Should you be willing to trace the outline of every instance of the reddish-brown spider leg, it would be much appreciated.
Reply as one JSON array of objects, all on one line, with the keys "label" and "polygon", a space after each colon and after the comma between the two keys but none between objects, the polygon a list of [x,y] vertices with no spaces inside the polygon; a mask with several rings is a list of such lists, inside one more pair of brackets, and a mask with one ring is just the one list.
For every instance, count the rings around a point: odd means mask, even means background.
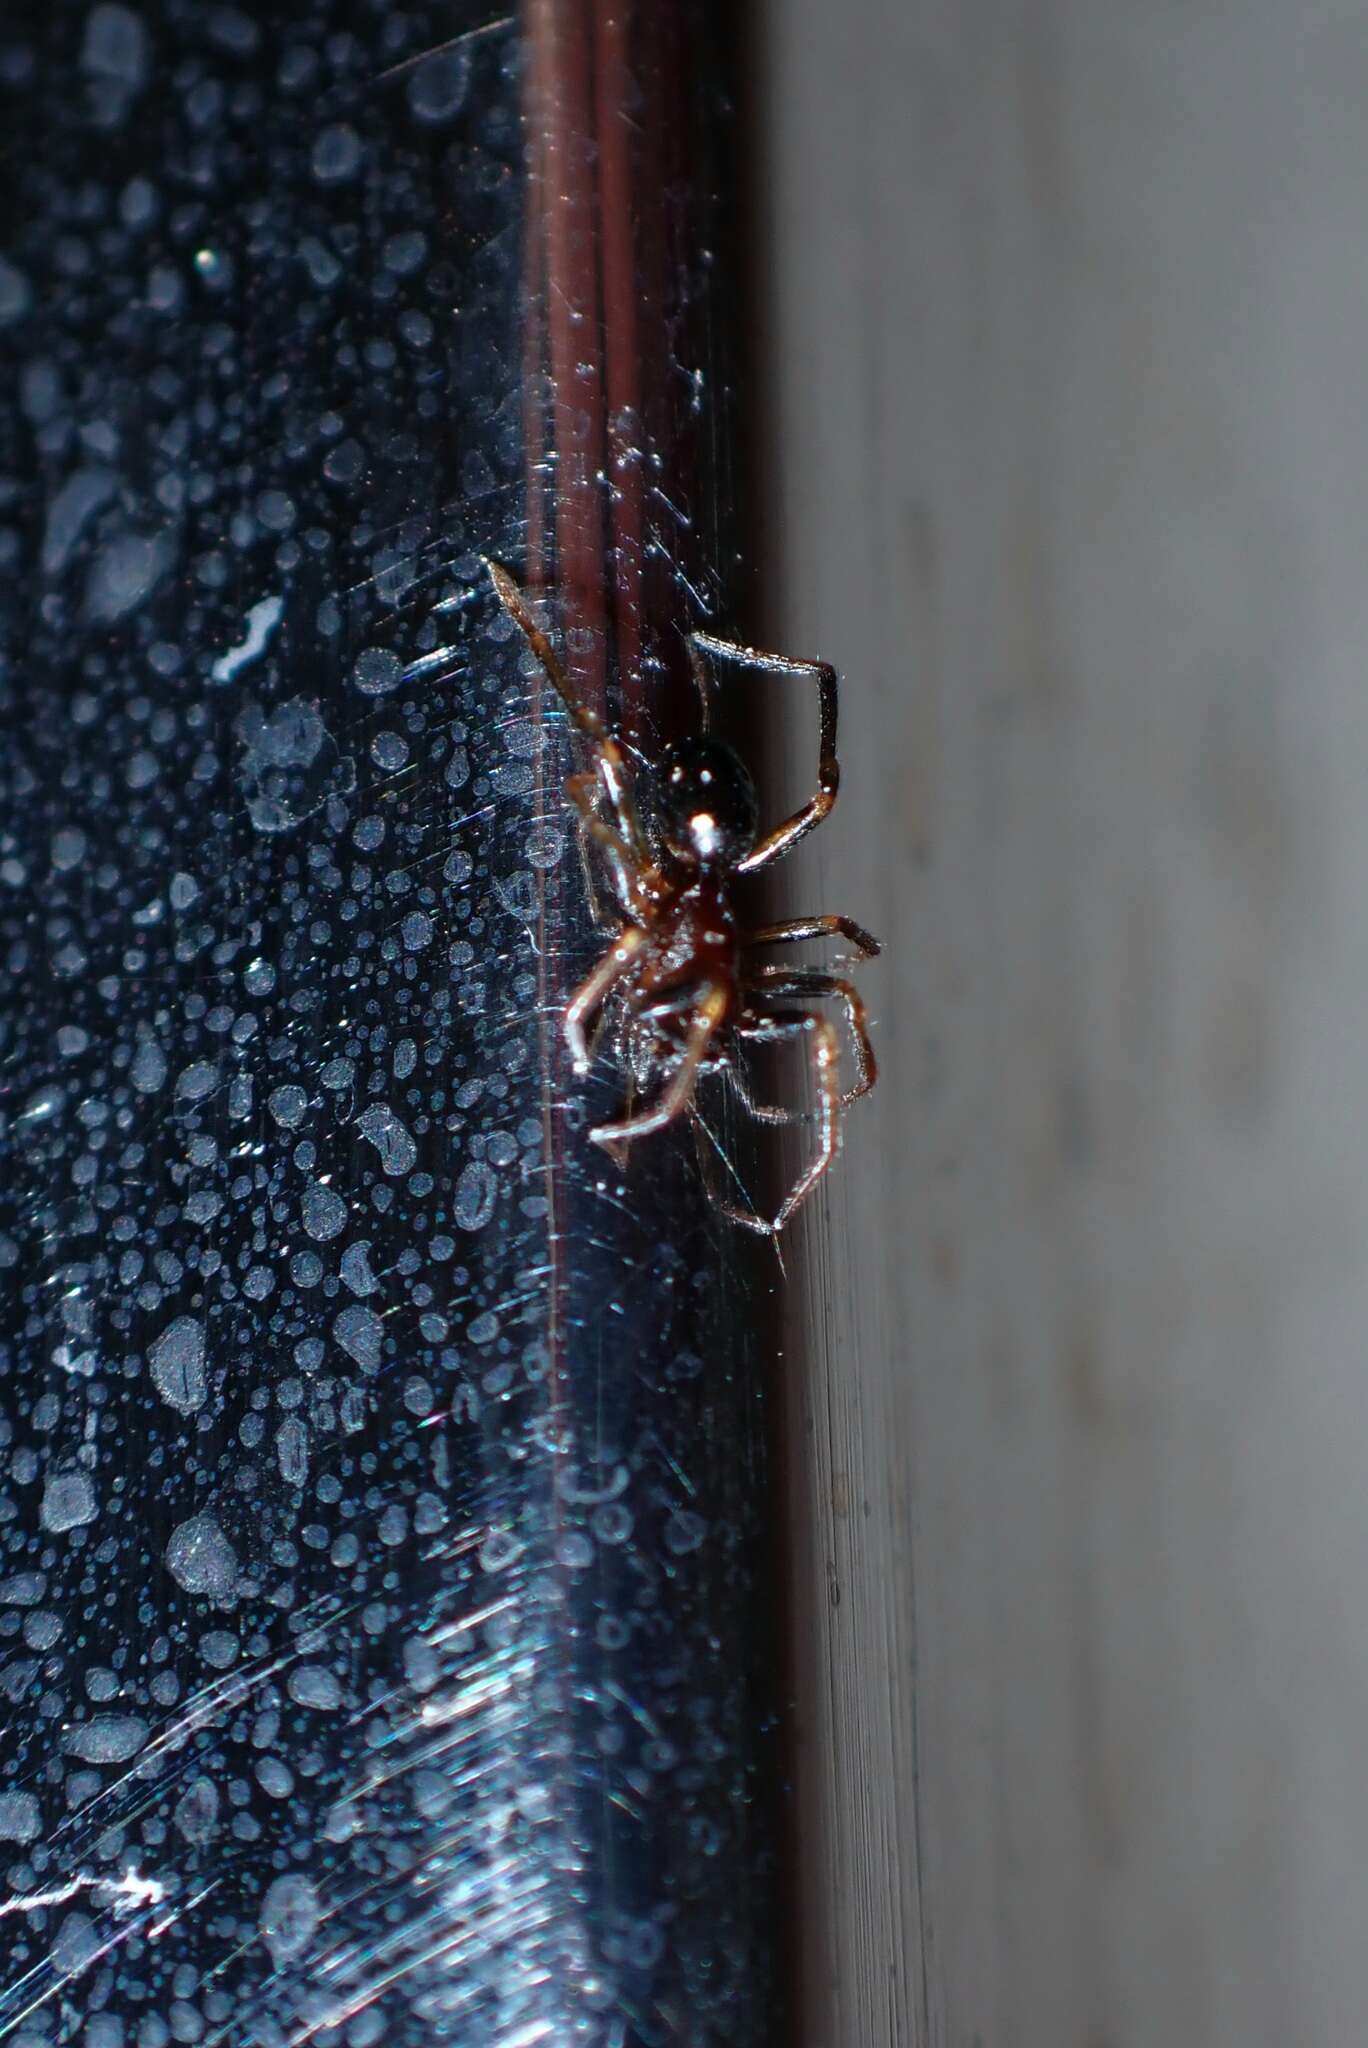
[{"label": "reddish-brown spider leg", "polygon": [[[819,1135],[817,1154],[791,1190],[772,1223],[738,1207],[719,1191],[713,1167],[704,1149],[704,1139],[714,1142],[693,1105],[690,1109],[703,1179],[710,1200],[731,1222],[775,1239],[833,1162],[840,1148],[842,1099],[839,1084],[839,1046],[834,1027],[824,1018],[803,1014],[761,1019],[741,1028],[743,1037],[813,1034],[812,1062],[816,1086]],[[786,1112],[774,1112],[764,1120],[777,1121],[798,1120]]]},{"label": "reddish-brown spider leg", "polygon": [[537,624],[516,581],[500,563],[482,557],[503,609],[518,627],[577,728],[593,743],[597,773],[613,810],[617,826],[634,858],[646,863],[650,856],[632,798],[630,775],[624,755],[601,718],[576,697],[548,637]]},{"label": "reddish-brown spider leg", "polygon": [[710,730],[712,710],[712,683],[708,667],[702,656],[700,640],[707,637],[691,632],[686,641],[692,677],[699,700],[700,710],[700,727],[705,734]]},{"label": "reddish-brown spider leg", "polygon": [[[735,1222],[776,1236],[830,1167],[840,1148],[842,1098],[839,1081],[839,1044],[835,1030],[827,1019],[814,1015],[789,1013],[752,1021],[740,1027],[740,1035],[747,1038],[791,1036],[803,1033],[812,1034],[812,1064],[817,1097],[818,1145],[816,1156],[794,1186],[771,1225],[743,1213],[718,1195],[709,1180],[709,1196]],[[763,1121],[784,1122],[799,1120],[796,1116],[779,1110],[766,1114],[757,1110]]]},{"label": "reddish-brown spider leg", "polygon": [[844,938],[854,946],[860,958],[873,958],[881,952],[880,942],[851,919],[839,914],[824,914],[785,920],[752,929],[746,936],[747,946],[796,943],[806,939],[831,936]]},{"label": "reddish-brown spider leg", "polygon": [[582,1075],[589,1071],[591,1059],[585,1028],[588,1021],[599,1009],[614,986],[630,972],[636,957],[647,941],[647,933],[638,927],[628,926],[621,933],[615,943],[575,991],[565,1011],[564,1032],[575,1072]]},{"label": "reddish-brown spider leg", "polygon": [[709,1202],[728,1220],[761,1235],[774,1237],[773,1225],[769,1220],[761,1217],[752,1209],[742,1209],[721,1192],[718,1185],[712,1154],[717,1153],[725,1159],[720,1146],[695,1105],[691,1102],[688,1113],[694,1134],[700,1174]]},{"label": "reddish-brown spider leg", "polygon": [[637,866],[631,850],[621,835],[597,814],[597,797],[601,786],[594,775],[576,772],[567,779],[566,794],[578,814],[578,825],[587,894],[595,924],[601,926],[606,922],[587,855],[586,841],[591,840],[603,853],[619,908],[629,917],[641,917],[645,900],[637,881]]},{"label": "reddish-brown spider leg", "polygon": [[614,1124],[600,1126],[590,1131],[592,1141],[607,1146],[634,1139],[661,1129],[687,1110],[692,1100],[698,1073],[711,1041],[727,1013],[731,996],[726,986],[711,982],[694,1010],[687,1032],[684,1051],[660,1097],[651,1107]]},{"label": "reddish-brown spider leg", "polygon": [[[809,1121],[812,1112],[759,1103],[741,1065],[734,1062],[727,1067],[726,1076],[748,1113],[758,1122],[771,1125],[788,1125]],[[803,1016],[742,1017],[737,1027],[737,1038],[753,1043],[775,1043],[803,1034],[807,1028],[807,1019]]]},{"label": "reddish-brown spider leg", "polygon": [[830,813],[838,793],[840,773],[836,749],[838,705],[838,684],[835,670],[827,663],[772,654],[700,631],[688,636],[695,677],[706,707],[708,690],[695,657],[699,651],[780,675],[808,675],[816,678],[819,698],[819,765],[817,790],[809,802],[764,836],[737,866],[737,872],[753,872],[781,857]]},{"label": "reddish-brown spider leg", "polygon": [[869,1035],[865,1005],[854,985],[842,977],[813,969],[777,967],[761,967],[748,976],[748,987],[766,997],[836,998],[845,1010],[856,1067],[855,1086],[841,1095],[842,1106],[848,1106],[872,1089],[877,1079],[877,1062]]},{"label": "reddish-brown spider leg", "polygon": [[813,1034],[812,1065],[818,1105],[818,1152],[790,1191],[774,1220],[773,1231],[776,1237],[833,1163],[840,1149],[842,1100],[839,1076],[839,1045],[834,1027],[827,1018],[813,1016],[804,1020]]}]

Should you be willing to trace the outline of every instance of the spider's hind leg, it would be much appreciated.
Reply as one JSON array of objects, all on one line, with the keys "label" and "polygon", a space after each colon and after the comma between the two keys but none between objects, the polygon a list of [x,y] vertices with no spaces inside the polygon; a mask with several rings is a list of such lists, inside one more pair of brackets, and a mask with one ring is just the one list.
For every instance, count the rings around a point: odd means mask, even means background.
[{"label": "spider's hind leg", "polygon": [[[738,1039],[755,1044],[775,1044],[805,1034],[808,1024],[806,1015],[744,1015],[737,1027]],[[810,1120],[811,1112],[761,1103],[757,1100],[747,1075],[738,1063],[728,1068],[727,1077],[744,1107],[756,1122],[772,1125],[789,1125]]]},{"label": "spider's hind leg", "polygon": [[874,1088],[877,1078],[877,1063],[869,1034],[866,1008],[858,992],[848,979],[819,970],[797,967],[761,967],[750,976],[750,988],[755,994],[770,997],[816,998],[833,997],[841,1003],[845,1012],[855,1064],[855,1085],[839,1095],[842,1106],[847,1107]]},{"label": "spider's hind leg", "polygon": [[778,1235],[835,1160],[841,1145],[841,1095],[839,1075],[839,1046],[834,1026],[825,1017],[809,1016],[805,1021],[812,1034],[812,1068],[817,1096],[818,1148],[816,1155],[791,1189],[774,1219],[773,1230]]},{"label": "spider's hind leg", "polygon": [[743,1209],[724,1195],[719,1187],[712,1155],[716,1152],[734,1173],[714,1135],[695,1105],[691,1104],[688,1113],[694,1133],[700,1176],[710,1204],[731,1222],[758,1234],[773,1238],[774,1225],[751,1209]]}]

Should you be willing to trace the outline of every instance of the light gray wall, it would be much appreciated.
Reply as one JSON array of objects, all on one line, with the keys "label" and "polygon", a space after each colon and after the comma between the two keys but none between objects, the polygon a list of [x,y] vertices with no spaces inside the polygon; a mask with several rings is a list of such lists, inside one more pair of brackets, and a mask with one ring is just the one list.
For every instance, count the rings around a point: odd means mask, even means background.
[{"label": "light gray wall", "polygon": [[798,1290],[816,1345],[792,1397],[801,1479],[793,1567],[811,1624],[802,1679],[804,1879],[835,1925],[803,1950],[814,2047],[1350,2048],[1368,2033],[1368,8],[1326,0],[955,0],[771,0],[766,45],[775,383],[769,504],[774,644],[829,655],[845,670],[843,805],[792,867],[795,904],[852,910],[888,939],[868,974],[886,1077],[851,1133]]}]

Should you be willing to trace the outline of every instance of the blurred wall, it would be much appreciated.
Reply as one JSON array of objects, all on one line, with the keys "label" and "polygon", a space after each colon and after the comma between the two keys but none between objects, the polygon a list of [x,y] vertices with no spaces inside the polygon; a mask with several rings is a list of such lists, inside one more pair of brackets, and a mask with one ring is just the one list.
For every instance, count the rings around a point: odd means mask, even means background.
[{"label": "blurred wall", "polygon": [[1224,2048],[1368,2041],[1368,11],[1336,0],[1128,1],[770,0],[762,61],[770,344],[776,366],[766,492],[770,639],[843,667],[845,792],[834,822],[790,865],[795,906],[850,909],[889,941],[867,975],[885,1071],[810,1236],[792,1397],[804,1783],[799,1863],[811,1922],[802,1955],[814,2048]]}]

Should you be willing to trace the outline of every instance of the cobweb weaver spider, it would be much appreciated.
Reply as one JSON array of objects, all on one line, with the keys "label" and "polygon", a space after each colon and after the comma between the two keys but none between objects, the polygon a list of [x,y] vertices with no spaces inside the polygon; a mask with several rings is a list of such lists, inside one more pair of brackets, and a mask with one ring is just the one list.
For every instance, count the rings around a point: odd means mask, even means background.
[{"label": "cobweb weaver spider", "polygon": [[[615,995],[625,1011],[622,1049],[632,1077],[645,1085],[663,1068],[669,1077],[651,1106],[589,1132],[593,1142],[609,1147],[639,1139],[686,1115],[702,1130],[694,1098],[697,1080],[705,1071],[727,1072],[752,1116],[767,1123],[799,1121],[802,1113],[755,1103],[735,1056],[736,1043],[809,1037],[819,1146],[771,1223],[712,1194],[733,1221],[776,1237],[831,1165],[840,1147],[842,1111],[874,1086],[877,1071],[863,1003],[849,979],[817,969],[759,964],[754,950],[828,935],[846,939],[863,959],[879,953],[879,943],[850,919],[836,914],[805,917],[743,930],[731,900],[733,882],[778,860],[830,813],[838,791],[836,672],[826,663],[786,658],[694,631],[687,642],[701,709],[701,734],[665,748],[655,777],[660,847],[653,847],[639,819],[626,752],[598,715],[576,697],[558,657],[507,569],[485,557],[494,590],[592,750],[595,770],[569,776],[566,795],[578,814],[582,839],[600,849],[622,922],[613,943],[567,1005],[563,1028],[577,1075],[592,1065],[589,1027]],[[710,733],[711,681],[706,657],[728,659],[780,675],[814,675],[821,714],[819,773],[815,794],[783,823],[761,835],[757,794],[749,772],[733,748]],[[806,1007],[774,1007],[788,998],[803,1003],[830,996],[843,1006],[854,1058],[854,1086],[841,1088],[838,1035],[830,1019]]]}]

